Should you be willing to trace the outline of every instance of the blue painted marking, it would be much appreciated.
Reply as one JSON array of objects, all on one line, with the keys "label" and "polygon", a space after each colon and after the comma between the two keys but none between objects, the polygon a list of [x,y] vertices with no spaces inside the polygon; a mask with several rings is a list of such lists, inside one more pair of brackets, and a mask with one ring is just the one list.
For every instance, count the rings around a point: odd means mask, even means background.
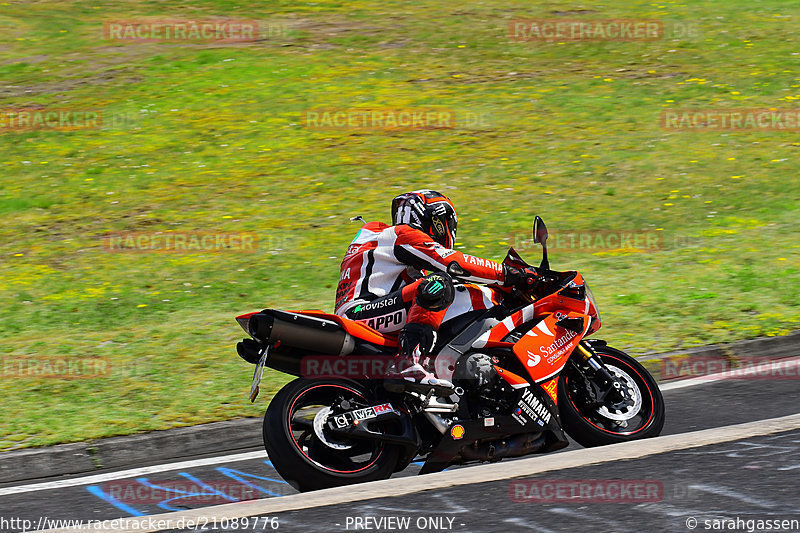
[{"label": "blue painted marking", "polygon": [[[196,492],[179,489],[175,487],[165,487],[149,481],[148,478],[136,478],[137,482],[146,487],[163,491],[168,495],[172,494],[176,496],[162,500],[157,506],[169,511],[178,511],[185,510],[185,507],[175,507],[168,504],[174,501],[192,497],[203,497],[218,496],[230,501],[235,502],[239,500],[205,483],[198,478],[186,472],[180,472],[179,475],[195,483],[207,492]],[[284,480],[261,476],[224,467],[219,467],[215,469],[224,475],[260,492],[273,497],[279,497],[283,495],[247,480],[247,478],[286,485]],[[142,512],[120,501],[110,494],[106,493],[100,486],[90,486],[86,488],[90,493],[132,516],[147,516],[147,513]],[[274,468],[271,461],[265,460],[265,464]]]},{"label": "blue painted marking", "polygon": [[[412,461],[411,465],[412,464],[417,465],[421,467],[424,466],[425,462],[426,461],[419,460],[417,461]],[[445,471],[449,470],[449,468],[445,468],[445,469],[441,471]]]},{"label": "blue painted marking", "polygon": [[86,487],[87,491],[119,509],[133,516],[146,516],[146,514],[126,504],[121,502],[109,494],[108,494],[99,486],[94,485]]},{"label": "blue painted marking", "polygon": [[[282,496],[283,494],[276,493],[259,485],[257,485],[246,480],[242,477],[254,478],[260,480],[283,484],[288,484],[283,480],[270,478],[247,473],[225,467],[218,467],[215,469],[224,475],[271,496],[276,497]],[[267,463],[271,465],[268,460],[264,462]]]},{"label": "blue painted marking", "polygon": [[178,474],[196,483],[205,489],[208,489],[209,492],[191,492],[177,489],[174,487],[165,487],[152,483],[146,478],[137,478],[137,481],[147,487],[162,490],[168,493],[178,494],[177,496],[163,500],[157,505],[163,509],[171,511],[180,511],[186,508],[177,508],[167,505],[173,501],[195,496],[201,497],[218,496],[233,502],[239,501],[203,482],[197,478],[185,472],[182,472]]}]

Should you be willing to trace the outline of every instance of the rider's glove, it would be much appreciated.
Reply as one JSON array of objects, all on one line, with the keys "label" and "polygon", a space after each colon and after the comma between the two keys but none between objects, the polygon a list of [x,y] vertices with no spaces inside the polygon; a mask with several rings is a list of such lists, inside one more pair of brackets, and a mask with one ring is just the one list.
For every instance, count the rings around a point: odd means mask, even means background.
[{"label": "rider's glove", "polygon": [[519,269],[508,265],[504,265],[504,286],[508,287],[512,286],[524,291],[531,291],[542,280],[542,276],[537,271],[534,267],[526,267]]}]

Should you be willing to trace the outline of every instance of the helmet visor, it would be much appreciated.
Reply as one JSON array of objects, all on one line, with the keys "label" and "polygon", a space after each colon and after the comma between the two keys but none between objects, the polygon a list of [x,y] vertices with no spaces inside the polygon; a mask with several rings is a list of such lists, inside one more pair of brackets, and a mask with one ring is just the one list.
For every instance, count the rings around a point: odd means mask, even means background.
[{"label": "helmet visor", "polygon": [[449,212],[443,216],[435,215],[432,218],[431,231],[432,229],[432,236],[436,242],[447,248],[452,248],[455,246],[457,229],[457,220],[454,212]]}]

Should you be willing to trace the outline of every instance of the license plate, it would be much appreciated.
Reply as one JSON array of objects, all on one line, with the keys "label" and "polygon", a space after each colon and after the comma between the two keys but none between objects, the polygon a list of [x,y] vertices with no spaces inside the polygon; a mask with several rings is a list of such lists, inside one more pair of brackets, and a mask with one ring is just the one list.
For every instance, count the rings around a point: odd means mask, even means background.
[{"label": "license plate", "polygon": [[259,393],[259,385],[261,380],[263,376],[264,369],[268,354],[268,348],[265,348],[263,353],[259,361],[256,366],[254,373],[251,387],[250,392],[250,399],[251,403],[255,401]]}]

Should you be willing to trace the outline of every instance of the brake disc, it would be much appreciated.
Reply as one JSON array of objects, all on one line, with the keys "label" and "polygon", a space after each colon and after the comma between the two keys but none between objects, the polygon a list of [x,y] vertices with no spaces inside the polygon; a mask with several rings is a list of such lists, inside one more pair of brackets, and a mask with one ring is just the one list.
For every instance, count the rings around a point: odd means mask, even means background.
[{"label": "brake disc", "polygon": [[612,412],[606,404],[598,408],[597,412],[604,417],[619,422],[623,422],[629,420],[635,416],[640,412],[642,405],[642,397],[641,392],[638,386],[631,376],[621,369],[612,365],[606,364],[606,368],[617,377],[623,387],[627,397],[625,401],[610,406],[616,412]]}]

